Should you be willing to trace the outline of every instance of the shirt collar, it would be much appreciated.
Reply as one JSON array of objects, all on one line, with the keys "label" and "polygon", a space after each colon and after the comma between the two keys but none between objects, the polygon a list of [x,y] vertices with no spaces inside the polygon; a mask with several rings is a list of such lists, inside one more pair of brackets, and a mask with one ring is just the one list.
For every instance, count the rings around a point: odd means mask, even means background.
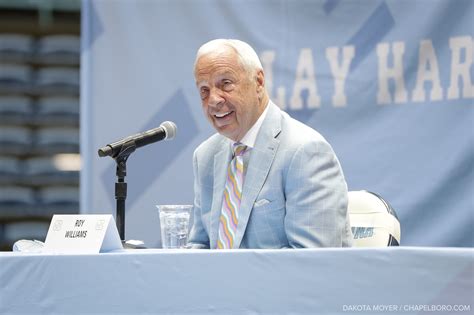
[{"label": "shirt collar", "polygon": [[[267,114],[269,106],[268,107],[268,103],[267,106],[258,119],[245,135],[239,142],[245,145],[250,148],[253,148],[255,145],[256,139],[260,129]],[[231,141],[231,146],[236,142],[232,141]]]}]

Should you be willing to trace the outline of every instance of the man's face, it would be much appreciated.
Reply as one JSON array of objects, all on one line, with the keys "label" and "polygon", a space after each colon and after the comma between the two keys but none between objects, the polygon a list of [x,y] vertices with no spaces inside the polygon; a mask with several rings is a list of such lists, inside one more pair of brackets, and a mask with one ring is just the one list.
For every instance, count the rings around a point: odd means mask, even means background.
[{"label": "man's face", "polygon": [[219,133],[235,141],[240,141],[256,121],[263,111],[264,104],[260,104],[259,97],[259,92],[263,87],[263,73],[249,75],[239,62],[237,55],[231,48],[224,48],[223,49],[201,56],[196,64],[195,70],[196,82],[200,95],[204,112],[211,123]]}]

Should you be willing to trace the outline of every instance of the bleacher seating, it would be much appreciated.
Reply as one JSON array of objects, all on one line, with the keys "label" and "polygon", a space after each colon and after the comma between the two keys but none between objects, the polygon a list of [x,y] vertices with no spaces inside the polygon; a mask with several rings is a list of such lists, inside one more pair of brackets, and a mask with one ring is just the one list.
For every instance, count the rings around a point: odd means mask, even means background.
[{"label": "bleacher seating", "polygon": [[[0,250],[11,250],[13,242],[19,239],[36,239],[44,241],[49,223],[54,213],[79,213],[79,171],[62,168],[57,162],[57,154],[68,153],[79,153],[79,105],[80,21],[80,0],[72,1],[68,5],[58,2],[60,13],[51,7],[48,20],[40,20],[34,13],[40,8],[35,5],[31,6],[26,2],[18,3],[19,9],[10,16],[11,9],[2,12],[0,3],[0,47]],[[22,16],[24,23],[19,22],[18,16]]]},{"label": "bleacher seating", "polygon": [[80,78],[79,71],[78,69],[58,67],[49,67],[38,70],[35,74],[34,92],[39,95],[78,95],[79,90]]},{"label": "bleacher seating", "polygon": [[20,239],[39,240],[44,241],[44,235],[46,235],[49,227],[49,223],[45,221],[46,222],[39,222],[19,221],[15,221],[17,222],[12,222],[5,226],[3,234],[5,241],[9,243],[13,243]]},{"label": "bleacher seating", "polygon": [[52,157],[46,156],[48,157],[36,157],[30,158],[24,161],[24,170],[25,178],[31,185],[38,186],[65,185],[77,186],[79,182],[79,171],[66,171],[59,169]]},{"label": "bleacher seating", "polygon": [[38,40],[36,48],[35,59],[37,63],[52,65],[54,64],[65,65],[78,65],[80,58],[80,40],[79,36],[69,35],[52,35],[48,36],[45,36]]},{"label": "bleacher seating", "polygon": [[0,156],[0,185],[4,186],[11,185],[15,185],[19,183],[23,177],[22,167],[20,161],[16,157]]},{"label": "bleacher seating", "polygon": [[59,186],[55,187],[54,186],[50,187],[45,187],[39,190],[38,198],[42,209],[42,213],[51,216],[54,214],[63,214],[78,213],[79,209],[79,190],[75,187],[63,187]]},{"label": "bleacher seating", "polygon": [[51,97],[41,97],[36,104],[36,111],[34,119],[35,125],[40,126],[78,126],[79,122],[79,99],[76,97],[55,96]]},{"label": "bleacher seating", "polygon": [[23,94],[27,94],[31,93],[32,89],[32,69],[29,65],[17,64],[12,64],[2,63],[0,66],[0,93],[9,95]]},{"label": "bleacher seating", "polygon": [[32,102],[31,98],[23,96],[0,96],[0,126],[13,125],[27,125],[31,122],[33,113]]},{"label": "bleacher seating", "polygon": [[25,63],[31,60],[33,52],[34,41],[33,36],[29,35],[21,34],[0,34],[0,62],[17,63]]},{"label": "bleacher seating", "polygon": [[34,189],[29,187],[14,186],[10,185],[11,186],[2,187],[0,191],[0,212],[3,220],[18,220],[23,221],[27,215],[31,215],[35,205],[38,201],[35,195]]},{"label": "bleacher seating", "polygon": [[64,153],[74,153],[79,151],[79,131],[77,128],[59,127],[49,127],[45,128],[40,128],[36,133],[36,137],[34,145],[35,147],[35,152],[39,154]]},{"label": "bleacher seating", "polygon": [[24,155],[30,150],[33,143],[32,131],[29,128],[21,126],[0,126],[0,155]]}]

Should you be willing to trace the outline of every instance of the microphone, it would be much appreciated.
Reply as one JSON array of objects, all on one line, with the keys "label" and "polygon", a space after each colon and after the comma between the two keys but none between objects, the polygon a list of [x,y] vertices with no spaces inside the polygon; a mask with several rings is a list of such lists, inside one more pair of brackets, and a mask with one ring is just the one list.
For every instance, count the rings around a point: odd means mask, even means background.
[{"label": "microphone", "polygon": [[98,152],[99,157],[111,156],[114,157],[120,153],[124,144],[134,141],[135,147],[137,148],[156,142],[163,140],[172,140],[176,136],[177,128],[176,124],[170,121],[164,121],[159,127],[140,133],[133,135],[107,145],[99,149]]}]

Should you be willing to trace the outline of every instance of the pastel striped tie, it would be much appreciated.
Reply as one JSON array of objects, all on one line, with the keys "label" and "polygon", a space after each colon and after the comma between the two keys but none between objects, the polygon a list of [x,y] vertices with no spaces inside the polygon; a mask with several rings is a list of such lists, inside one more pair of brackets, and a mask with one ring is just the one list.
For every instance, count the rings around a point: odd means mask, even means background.
[{"label": "pastel striped tie", "polygon": [[222,249],[227,249],[233,247],[238,224],[238,215],[240,206],[242,189],[244,177],[243,174],[244,172],[243,155],[248,147],[240,143],[235,143],[233,148],[234,150],[234,156],[228,167],[227,176],[224,192],[221,215],[220,216],[217,248]]}]

